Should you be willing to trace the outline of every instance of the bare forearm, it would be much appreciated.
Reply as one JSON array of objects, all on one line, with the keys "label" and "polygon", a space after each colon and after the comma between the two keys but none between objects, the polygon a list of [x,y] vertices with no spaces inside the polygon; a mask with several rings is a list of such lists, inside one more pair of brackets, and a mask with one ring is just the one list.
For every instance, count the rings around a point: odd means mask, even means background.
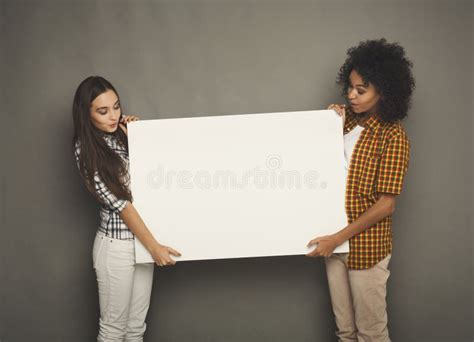
[{"label": "bare forearm", "polygon": [[337,239],[338,245],[341,244],[356,235],[371,227],[380,221],[393,213],[395,208],[395,196],[384,195],[371,207],[346,227],[335,234]]},{"label": "bare forearm", "polygon": [[149,230],[136,209],[130,201],[128,201],[125,207],[119,215],[133,233],[147,249],[147,250],[151,251],[152,248],[159,244],[157,240],[153,236]]}]

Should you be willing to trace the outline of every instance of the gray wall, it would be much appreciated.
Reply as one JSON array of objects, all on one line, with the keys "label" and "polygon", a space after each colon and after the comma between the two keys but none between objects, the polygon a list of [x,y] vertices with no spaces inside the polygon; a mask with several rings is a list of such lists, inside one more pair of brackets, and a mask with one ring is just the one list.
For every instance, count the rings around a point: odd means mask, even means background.
[{"label": "gray wall", "polygon": [[[334,81],[347,49],[364,39],[384,37],[401,43],[414,63],[417,86],[413,107],[405,124],[413,145],[410,171],[394,217],[394,250],[388,296],[390,329],[394,341],[473,341],[472,172],[472,122],[473,2],[449,1],[412,2],[379,1],[287,2],[257,1],[113,1],[0,1],[2,89],[1,153],[0,341],[92,341],[97,332],[98,304],[95,276],[91,266],[91,248],[98,220],[97,205],[81,184],[69,148],[72,131],[71,102],[77,84],[88,75],[98,74],[110,79],[120,92],[126,111],[144,119],[316,109],[322,109],[332,102],[342,101]],[[148,318],[148,341],[334,341],[334,326],[322,260],[297,256],[216,261],[184,262],[173,268],[156,270],[151,309]]]}]

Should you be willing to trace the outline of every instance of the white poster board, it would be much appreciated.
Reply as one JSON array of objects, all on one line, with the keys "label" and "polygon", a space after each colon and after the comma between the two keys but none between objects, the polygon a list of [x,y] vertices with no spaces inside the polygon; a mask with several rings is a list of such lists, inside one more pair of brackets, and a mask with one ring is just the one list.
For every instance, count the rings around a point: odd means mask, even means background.
[{"label": "white poster board", "polygon": [[[309,111],[148,120],[132,122],[128,125],[131,188],[135,206],[149,229],[160,243],[173,247],[183,254],[175,260],[195,260],[306,254],[310,249],[305,246],[312,238],[333,233],[346,226],[347,220],[344,206],[345,196],[345,180],[342,120],[333,110]],[[153,262],[150,254],[136,238],[136,259],[138,263]],[[336,252],[348,252],[348,242],[336,248]]]}]

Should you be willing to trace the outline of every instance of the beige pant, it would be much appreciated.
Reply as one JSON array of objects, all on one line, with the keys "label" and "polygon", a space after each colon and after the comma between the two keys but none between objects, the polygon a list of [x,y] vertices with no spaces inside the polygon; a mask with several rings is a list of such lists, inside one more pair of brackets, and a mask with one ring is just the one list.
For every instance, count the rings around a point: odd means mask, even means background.
[{"label": "beige pant", "polygon": [[391,254],[370,269],[358,270],[351,270],[347,268],[347,261],[348,253],[341,253],[325,258],[327,275],[331,300],[337,328],[336,335],[340,342],[352,341],[367,342],[390,342],[387,326],[386,297],[386,285],[390,273],[388,266]]},{"label": "beige pant", "polygon": [[145,320],[149,307],[152,287],[154,264],[135,264],[135,256],[134,241],[114,239],[106,236],[102,233],[98,232],[95,239],[93,250],[93,262],[97,277],[100,309],[99,333],[96,341],[119,342],[126,341],[142,342],[146,326]]}]

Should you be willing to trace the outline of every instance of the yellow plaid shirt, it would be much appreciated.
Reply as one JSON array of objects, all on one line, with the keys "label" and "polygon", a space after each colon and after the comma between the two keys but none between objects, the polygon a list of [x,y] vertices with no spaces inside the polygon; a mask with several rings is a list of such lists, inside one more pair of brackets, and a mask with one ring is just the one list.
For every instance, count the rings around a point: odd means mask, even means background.
[{"label": "yellow plaid shirt", "polygon": [[[377,116],[373,116],[367,122],[356,144],[350,161],[346,187],[346,213],[350,224],[377,202],[380,193],[401,194],[403,180],[408,168],[410,144],[405,131],[399,123],[385,123]],[[392,217],[390,215],[349,240],[350,250],[347,262],[349,269],[366,269],[372,267],[392,252]],[[348,110],[344,127],[344,134],[350,132],[357,124],[354,113]]]}]

